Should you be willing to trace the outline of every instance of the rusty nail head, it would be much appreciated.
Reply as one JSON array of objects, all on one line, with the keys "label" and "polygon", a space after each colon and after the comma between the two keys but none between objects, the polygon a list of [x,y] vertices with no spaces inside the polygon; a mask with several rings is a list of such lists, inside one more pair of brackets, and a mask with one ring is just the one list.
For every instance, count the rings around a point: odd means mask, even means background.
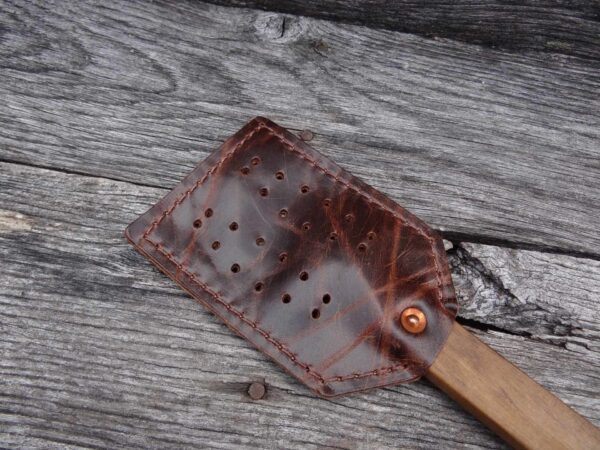
[{"label": "rusty nail head", "polygon": [[421,333],[425,329],[427,324],[427,320],[425,315],[419,308],[413,307],[409,307],[404,310],[401,315],[401,324],[404,329],[408,332],[412,334],[416,334]]},{"label": "rusty nail head", "polygon": [[262,383],[258,382],[254,382],[249,385],[247,393],[254,400],[258,400],[262,399],[265,395],[266,391],[265,385]]},{"label": "rusty nail head", "polygon": [[314,135],[312,131],[306,129],[302,131],[301,131],[299,135],[300,139],[301,139],[304,141],[311,141],[314,137]]}]

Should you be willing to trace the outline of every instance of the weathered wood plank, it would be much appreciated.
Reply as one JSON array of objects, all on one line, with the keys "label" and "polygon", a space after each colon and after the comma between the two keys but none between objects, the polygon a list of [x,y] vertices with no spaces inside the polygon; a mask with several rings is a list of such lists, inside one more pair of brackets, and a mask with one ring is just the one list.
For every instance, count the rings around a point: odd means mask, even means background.
[{"label": "weathered wood plank", "polygon": [[517,334],[523,334],[538,340],[550,342],[586,354],[588,350],[600,352],[600,261],[532,251],[516,250],[478,244],[462,243],[448,255],[458,294],[461,298],[461,316],[473,320]]},{"label": "weathered wood plank", "polygon": [[[122,236],[123,227],[166,192],[162,189],[11,164],[0,164],[0,257],[3,266],[0,281],[0,442],[8,446],[41,447],[65,445],[104,448],[176,447],[347,448],[431,448],[466,447],[503,448],[502,443],[425,381],[327,401],[317,398],[199,306],[128,246]],[[600,356],[593,346],[583,355],[575,348],[566,348],[510,334],[488,331],[479,336],[596,424],[600,424],[600,405],[596,398],[600,384]],[[265,380],[268,395],[263,400],[251,401],[245,392],[250,382]],[[585,308],[587,296],[578,297],[578,289],[565,301],[574,308]],[[467,305],[470,286],[457,280],[462,305]],[[483,261],[487,247],[466,248]],[[565,269],[569,276],[562,276],[558,262],[553,270],[565,280],[574,277],[572,266]],[[496,321],[494,301],[488,293],[489,316]],[[581,259],[580,271],[600,271]],[[546,257],[552,266],[552,256],[534,256],[534,265]],[[477,320],[485,323],[487,316],[478,315]]]},{"label": "weathered wood plank", "polygon": [[539,51],[599,59],[600,55],[600,3],[596,1],[569,1],[553,0],[518,2],[506,2],[495,0],[475,2],[466,0],[454,1],[443,0],[418,2],[405,0],[398,1],[370,0],[208,0],[212,3],[228,6],[240,6],[314,17],[406,32],[436,38],[449,38],[469,43],[524,52]]},{"label": "weathered wood plank", "polygon": [[0,4],[0,29],[3,44],[0,53],[0,159],[91,174],[160,187],[171,186],[198,161],[255,114],[263,114],[290,128],[311,128],[316,134],[315,147],[454,238],[545,248],[600,257],[600,235],[596,232],[600,216],[600,157],[600,89],[599,62],[574,58],[512,54],[449,41],[436,41],[403,34],[298,17],[208,5],[201,3],[125,2],[30,2],[14,1]]}]

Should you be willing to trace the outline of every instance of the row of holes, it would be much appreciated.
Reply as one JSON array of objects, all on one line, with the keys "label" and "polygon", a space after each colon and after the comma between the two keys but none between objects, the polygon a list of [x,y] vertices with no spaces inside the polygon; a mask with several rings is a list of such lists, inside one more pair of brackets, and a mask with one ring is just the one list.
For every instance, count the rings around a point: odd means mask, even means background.
[{"label": "row of holes", "polygon": [[[279,216],[283,219],[287,218],[289,214],[287,209],[284,208],[279,211]],[[268,188],[264,187],[259,189],[260,196],[266,197],[269,193]],[[344,216],[344,220],[349,223],[354,220],[354,214],[349,213]],[[375,240],[376,234],[373,230],[367,233],[367,240]],[[302,226],[303,231],[309,231],[311,228],[311,222],[305,222]],[[367,250],[367,245],[361,242],[358,246],[358,251],[363,252]],[[277,171],[275,177],[279,180],[283,180],[285,176],[282,171]],[[338,236],[336,232],[332,232],[329,236],[329,240],[333,241],[337,240]],[[300,189],[302,193],[308,193],[310,189],[308,185],[303,185]],[[323,205],[327,207],[331,206],[331,199],[327,198],[323,200]],[[252,159],[252,164],[255,165],[259,164],[260,158],[256,157]],[[248,174],[250,169],[246,167],[242,169],[242,174]]]},{"label": "row of holes", "polygon": [[[344,220],[348,223],[354,221],[354,214],[349,213],[344,216]],[[277,180],[282,180],[286,177],[283,171],[279,171],[274,174]],[[264,197],[268,196],[269,192],[268,188],[264,187],[259,189],[260,195]],[[284,219],[288,217],[288,209],[280,209],[279,216]],[[255,166],[259,164],[261,160],[257,155],[251,159],[251,164]],[[302,226],[303,230],[307,231],[310,230],[311,226],[310,222],[305,222]],[[308,193],[310,189],[308,185],[303,185],[300,189],[302,193]],[[367,235],[367,240],[373,240],[376,236],[375,232],[371,231]],[[323,205],[328,208],[331,204],[331,200],[327,198],[323,200]],[[230,223],[230,230],[237,230],[239,225],[235,222]],[[210,208],[205,211],[205,217],[211,217],[214,212]],[[251,170],[246,166],[241,169],[242,174],[246,175]],[[364,251],[367,249],[366,244],[362,243],[358,247],[359,251]],[[337,238],[337,233],[333,232],[330,235],[330,240],[335,241]],[[197,228],[201,226],[202,223],[199,219],[194,222],[194,226]],[[264,239],[261,244],[258,242],[261,238],[257,239],[257,244],[260,245],[264,244]],[[220,244],[216,244],[218,249],[219,245]]]},{"label": "row of holes", "polygon": [[[240,265],[237,263],[233,263],[230,269],[232,273],[239,273],[241,269]],[[278,258],[281,263],[283,263],[287,260],[288,256],[289,255],[285,252],[281,252]],[[299,274],[299,278],[305,282],[308,278],[308,274],[305,270]]]},{"label": "row of holes", "polygon": [[[269,190],[267,187],[263,187],[259,189],[259,194],[263,197],[267,197],[269,194]],[[300,190],[302,193],[306,193],[309,192],[310,188],[306,185],[302,185],[304,186],[301,186]],[[330,205],[330,201],[328,201],[326,206],[328,206]]]},{"label": "row of holes", "polygon": [[[257,246],[264,246],[266,242],[264,238],[260,237],[258,238],[257,238],[255,242]],[[221,245],[220,241],[215,241],[211,244],[211,248],[216,251],[217,250],[221,247]]]},{"label": "row of holes", "polygon": [[[286,304],[290,303],[291,302],[291,298],[290,294],[286,293],[282,296],[282,302]],[[331,300],[331,298],[330,294],[324,294],[322,298],[322,302],[325,304],[329,304]]]},{"label": "row of holes", "polygon": [[[275,178],[282,181],[285,177],[284,171],[277,171],[275,174]],[[268,188],[264,187],[259,189],[260,195],[264,197],[268,196],[269,192]],[[255,166],[259,164],[261,160],[257,155],[251,159],[251,164]],[[344,220],[347,222],[352,222],[354,218],[353,214],[349,213],[344,216]],[[300,189],[301,193],[308,193],[311,188],[307,185],[302,185]],[[279,214],[281,218],[285,218],[289,215],[287,209],[282,209]],[[327,207],[331,206],[331,199],[327,198],[323,200],[323,205]],[[367,234],[367,238],[371,240],[375,239],[376,234],[372,231]],[[242,174],[247,175],[250,171],[249,167],[246,166],[241,169]],[[306,230],[310,230],[310,223],[306,222],[302,227]],[[330,235],[331,240],[335,240],[337,236],[335,232]]]},{"label": "row of holes", "polygon": [[[284,304],[289,304],[292,299],[291,294],[286,293],[282,295],[281,299]],[[255,290],[258,294],[264,290],[264,283],[259,281],[255,285]],[[311,311],[311,317],[314,319],[318,319],[320,316],[320,311],[317,307]],[[331,295],[327,293],[322,296],[322,302],[325,304],[329,304],[331,300]],[[299,278],[304,281],[308,280],[308,272],[304,271],[300,273]],[[234,264],[231,269],[235,273],[239,272],[239,264]]]},{"label": "row of holes", "polygon": [[[258,294],[264,290],[264,283],[259,281],[260,282],[255,283],[254,289]],[[284,304],[289,304],[292,299],[290,294],[287,293],[283,294],[281,299]],[[329,304],[331,300],[331,295],[327,293],[322,296],[322,302],[325,304]],[[312,311],[311,315],[314,319],[318,319],[320,316],[320,311],[317,307]],[[236,263],[232,265],[231,270],[232,272],[237,273],[241,270],[239,264]],[[308,272],[304,271],[300,273],[299,278],[305,282],[308,278]]]},{"label": "row of holes", "polygon": [[[285,208],[279,211],[279,216],[283,219],[287,218],[288,214],[288,210]],[[229,229],[232,231],[236,231],[239,227],[238,222],[231,222],[229,225]],[[377,235],[374,231],[369,231],[367,234],[367,239],[371,241],[374,240]],[[338,234],[333,230],[329,235],[329,240],[334,241],[338,239]],[[304,222],[302,225],[302,229],[305,231],[309,231],[311,227],[310,222]],[[202,222],[199,218],[194,221],[194,228],[199,228],[202,226]],[[264,245],[265,241],[263,237],[256,238],[256,245]],[[367,246],[363,243],[358,245],[358,249],[362,251],[366,250]],[[220,243],[216,240],[213,244],[213,249],[217,250],[220,246]],[[346,217],[351,216],[350,214],[346,214]]]},{"label": "row of holes", "polygon": [[[283,209],[279,211],[279,216],[284,219],[288,217],[288,209]],[[304,222],[301,228],[305,231],[309,231],[311,228],[311,222]],[[373,231],[369,231],[367,234],[367,240],[374,240],[377,234]],[[234,231],[238,230],[239,226],[237,222],[232,222],[229,226],[230,230]],[[266,240],[262,237],[258,237],[255,242],[259,246],[263,246]],[[334,241],[338,239],[338,234],[335,232],[331,232],[329,236],[330,241]],[[358,250],[362,252],[366,251],[367,247],[366,243],[360,243],[358,246]],[[212,244],[213,250],[218,250],[220,247],[220,242],[215,240]],[[194,220],[193,226],[197,228],[201,227],[202,223],[200,219]],[[205,217],[211,217],[214,212],[210,208],[205,211]],[[350,213],[345,216],[346,221],[350,221],[354,218]]]},{"label": "row of holes", "polygon": [[[282,170],[275,172],[275,178],[280,181],[285,179],[285,174]],[[254,166],[258,165],[261,161],[259,157],[257,155],[251,159],[251,164]],[[245,166],[240,169],[241,175],[248,175],[250,172],[250,167]],[[264,187],[259,190],[260,195],[264,197],[268,196],[269,193],[268,188]],[[302,185],[299,190],[304,194],[310,191],[309,185]]]},{"label": "row of holes", "polygon": [[[314,319],[318,319],[319,318],[321,313],[319,308],[314,308],[311,313],[311,317]],[[282,296],[282,302],[286,304],[290,303],[291,301],[291,296],[287,293]],[[326,304],[330,303],[332,297],[328,294],[324,294],[322,298],[323,303]]]}]

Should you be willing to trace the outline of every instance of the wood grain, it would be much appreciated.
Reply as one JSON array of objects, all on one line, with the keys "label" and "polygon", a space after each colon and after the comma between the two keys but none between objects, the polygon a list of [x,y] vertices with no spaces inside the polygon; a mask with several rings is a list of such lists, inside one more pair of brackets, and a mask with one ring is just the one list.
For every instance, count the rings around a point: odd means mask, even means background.
[{"label": "wood grain", "polygon": [[[277,13],[216,6],[197,1],[31,2],[13,0],[0,2],[0,446],[11,448],[241,448],[506,448],[503,443],[426,381],[328,401],[318,399],[221,324],[131,250],[122,237],[123,227],[156,201],[186,173],[252,116],[265,115],[296,131],[309,127],[315,134],[314,147],[422,217],[454,242],[447,251],[461,306],[460,321],[484,341],[596,425],[600,425],[600,237],[596,229],[600,218],[600,91],[597,2],[536,3],[535,7],[486,2],[439,9],[433,4],[396,2],[406,13],[388,14],[391,2],[362,16],[361,24],[394,29],[381,21],[383,16],[406,23],[415,35]],[[359,4],[350,0],[327,0],[324,7],[345,1],[349,7],[329,19],[354,22]],[[252,400],[247,390],[254,381],[266,385],[264,399]],[[303,13],[310,15],[315,3],[309,0]]]},{"label": "wood grain", "polygon": [[478,244],[462,243],[448,253],[455,284],[461,303],[461,316],[516,334],[524,335],[541,341],[563,346],[583,354],[589,351],[600,352],[600,293],[600,262],[553,254],[531,251],[517,250]]},{"label": "wood grain", "polygon": [[314,146],[454,239],[558,251],[600,259],[600,236],[596,230],[600,217],[600,170],[598,148],[600,133],[600,63],[596,59],[544,54],[517,54],[456,42],[261,11],[219,7],[198,2],[45,2],[16,1],[0,4],[0,98],[0,159],[165,188],[170,186],[251,117],[261,114],[293,129],[310,128],[315,134]]},{"label": "wood grain", "polygon": [[[7,163],[0,164],[0,258],[3,262],[0,280],[0,405],[0,442],[7,447],[173,448],[177,447],[346,448],[505,448],[503,443],[426,381],[327,401],[315,397],[199,306],[128,246],[122,235],[125,225],[167,192],[163,189]],[[600,356],[594,346],[571,348],[492,330],[476,331],[478,336],[598,426],[600,422],[600,406],[597,395],[600,387]],[[264,399],[253,402],[246,393],[250,382],[264,382],[268,388]],[[583,258],[571,258],[582,276],[600,271]],[[588,301],[575,290],[563,306],[575,309]],[[460,286],[469,286],[455,277],[463,306],[467,297]],[[562,262],[562,255],[543,255],[551,266],[553,256]],[[494,307],[490,299],[486,306],[494,318]],[[557,277],[561,276],[559,262],[553,269]],[[575,277],[573,267],[568,267],[569,278]]]},{"label": "wood grain", "polygon": [[448,38],[474,44],[507,49],[511,51],[556,53],[598,59],[600,55],[600,3],[596,1],[566,1],[556,0],[509,2],[490,0],[475,2],[467,0],[454,1],[442,0],[422,2],[403,0],[390,1],[378,0],[208,0],[212,3],[228,6],[240,6],[340,21],[416,34],[432,38]]},{"label": "wood grain", "polygon": [[571,409],[513,365],[458,324],[455,324],[446,344],[428,371],[427,378],[508,442],[512,447],[520,449],[575,450],[585,450],[600,447],[600,430]]}]

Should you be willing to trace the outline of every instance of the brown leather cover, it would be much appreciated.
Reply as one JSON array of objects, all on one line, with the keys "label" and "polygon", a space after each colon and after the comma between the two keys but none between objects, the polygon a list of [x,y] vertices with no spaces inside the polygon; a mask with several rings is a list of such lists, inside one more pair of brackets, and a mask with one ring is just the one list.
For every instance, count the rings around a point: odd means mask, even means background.
[{"label": "brown leather cover", "polygon": [[[319,394],[329,396],[417,379],[428,369],[447,338],[458,308],[441,238],[419,219],[323,156],[289,132],[265,118],[256,117],[222,145],[158,203],[129,226],[125,233],[131,243],[172,279],[244,337]],[[412,305],[426,313],[428,327],[418,335],[405,332],[398,319],[401,312]]]}]

